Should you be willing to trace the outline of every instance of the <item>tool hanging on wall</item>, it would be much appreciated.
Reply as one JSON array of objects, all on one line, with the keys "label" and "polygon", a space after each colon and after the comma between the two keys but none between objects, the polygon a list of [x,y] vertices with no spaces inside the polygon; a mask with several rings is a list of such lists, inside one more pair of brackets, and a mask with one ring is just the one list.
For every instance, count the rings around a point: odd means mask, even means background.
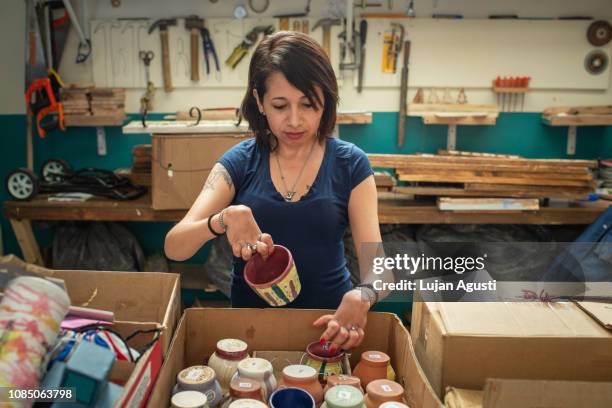
[{"label": "tool hanging on wall", "polygon": [[185,22],[184,25],[186,30],[190,32],[190,48],[191,70],[191,81],[199,81],[199,37],[201,30],[204,26],[204,20],[195,15],[192,15],[185,18]]},{"label": "tool hanging on wall", "polygon": [[211,38],[209,30],[205,26],[200,30],[202,38],[203,44],[203,51],[205,60],[206,70],[206,74],[209,75],[210,73],[209,54],[212,54],[212,57],[215,64],[215,67],[218,79],[220,74],[220,69],[218,57],[215,49],[214,44]]},{"label": "tool hanging on wall", "polygon": [[145,91],[144,95],[140,98],[140,113],[144,115],[149,112],[153,109],[153,99],[155,91],[155,87],[153,83],[150,79],[150,66],[151,62],[154,58],[154,51],[139,51],[139,57],[142,61],[144,65],[146,82],[145,80]]},{"label": "tool hanging on wall", "polygon": [[348,20],[345,21],[345,30],[337,36],[341,39],[341,57],[340,70],[359,70],[363,62],[361,53],[362,49],[361,42],[361,37],[360,33],[352,28],[349,30],[348,23]]},{"label": "tool hanging on wall", "polygon": [[[28,110],[28,114],[36,117],[36,124],[38,133],[41,138],[45,137],[47,132],[55,129],[65,130],[63,110],[62,104],[58,102],[60,89],[64,85],[57,74],[52,70],[48,77],[34,80],[25,93],[25,97]],[[49,121],[45,120],[48,116],[52,119]]]},{"label": "tool hanging on wall", "polygon": [[363,78],[365,66],[365,44],[366,42],[368,25],[367,20],[363,19],[360,23],[360,31],[359,29],[361,51],[360,56],[360,61],[358,73],[358,80],[357,91],[359,94],[362,90],[363,84]]},{"label": "tool hanging on wall", "polygon": [[412,103],[416,104],[420,104],[424,103],[424,92],[422,88],[418,88],[418,89],[413,99]]},{"label": "tool hanging on wall", "polygon": [[399,53],[401,50],[404,40],[405,30],[403,25],[398,23],[391,23],[392,28],[391,32],[385,32],[383,36],[383,54],[381,70],[384,73],[389,73],[393,74],[396,73],[397,67],[397,61]]},{"label": "tool hanging on wall", "polygon": [[498,76],[493,82],[493,91],[496,95],[498,105],[502,111],[517,111],[516,105],[520,99],[521,109],[523,111],[525,94],[529,91],[529,83],[532,77],[504,77]]},{"label": "tool hanging on wall", "polygon": [[154,22],[149,28],[148,33],[151,34],[155,29],[159,29],[160,35],[162,54],[162,67],[164,86],[164,90],[169,93],[173,90],[170,61],[170,49],[169,42],[168,27],[177,25],[177,18],[172,19],[160,19]]},{"label": "tool hanging on wall", "polygon": [[272,34],[275,30],[271,24],[267,26],[257,26],[247,33],[243,41],[235,47],[230,56],[226,59],[225,63],[233,69],[235,69],[238,64],[244,57],[248,53],[249,49],[257,42],[260,33],[263,33],[264,37]]},{"label": "tool hanging on wall", "polygon": [[467,104],[468,101],[466,93],[464,88],[461,88],[458,95],[456,103],[459,104]]},{"label": "tool hanging on wall", "polygon": [[609,43],[612,38],[612,26],[607,21],[603,20],[599,20],[590,24],[587,31],[587,38],[590,44],[594,46],[599,47],[604,46]]},{"label": "tool hanging on wall", "polygon": [[400,102],[398,124],[398,135],[397,139],[398,147],[403,147],[405,135],[405,123],[407,112],[407,101],[408,83],[409,63],[409,59],[411,42],[408,40],[404,42],[404,53],[403,64],[401,73]]},{"label": "tool hanging on wall", "polygon": [[323,32],[322,39],[322,46],[328,57],[330,57],[330,53],[331,27],[335,25],[340,25],[342,20],[338,19],[328,18],[324,18],[317,21],[312,29],[313,33],[317,28],[321,27]]},{"label": "tool hanging on wall", "polygon": [[[309,15],[310,9],[311,0],[307,0],[304,12],[293,13],[277,15],[272,16],[279,19],[279,30],[284,31],[289,30],[289,19],[294,18],[305,17]],[[298,29],[293,31],[299,31]]]},{"label": "tool hanging on wall", "polygon": [[587,72],[592,75],[598,75],[602,73],[607,69],[608,65],[608,57],[606,53],[600,50],[594,50],[589,53],[585,58],[584,65]]},{"label": "tool hanging on wall", "polygon": [[91,54],[91,42],[89,38],[87,38],[81,26],[69,0],[63,0],[64,6],[70,18],[70,20],[76,31],[79,38],[79,43],[77,53],[76,62],[77,64],[85,62]]},{"label": "tool hanging on wall", "polygon": [[[270,3],[270,0],[260,0],[259,2],[254,0],[249,0],[248,3],[250,9],[254,12],[258,14],[264,13],[268,8]],[[258,3],[263,3],[261,4],[256,4]]]}]

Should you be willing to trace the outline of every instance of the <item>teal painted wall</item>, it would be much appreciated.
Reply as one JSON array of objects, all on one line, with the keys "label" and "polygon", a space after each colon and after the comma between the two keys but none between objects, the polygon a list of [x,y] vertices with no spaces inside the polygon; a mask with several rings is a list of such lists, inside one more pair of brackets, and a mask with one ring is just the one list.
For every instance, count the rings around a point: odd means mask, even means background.
[{"label": "teal painted wall", "polygon": [[[577,152],[575,156],[565,155],[567,127],[548,127],[541,124],[541,113],[502,113],[499,118],[496,126],[460,126],[457,130],[457,149],[461,150],[521,155],[530,158],[565,158],[588,159],[612,157],[612,127],[586,127],[578,129]],[[64,157],[75,169],[88,166],[110,169],[131,166],[131,150],[134,145],[151,142],[148,135],[124,135],[119,127],[106,128],[108,156],[97,156],[95,128],[71,128],[64,132],[53,132],[43,139],[36,137],[34,143],[34,158],[36,172],[47,158]],[[405,145],[401,150],[396,147],[397,112],[392,112],[374,113],[372,125],[341,126],[341,137],[356,144],[369,153],[412,153],[416,152],[433,153],[446,146],[446,126],[425,126],[419,118],[408,118],[406,125]],[[11,170],[26,164],[25,115],[0,115],[0,149],[2,156],[0,171],[4,179]],[[165,233],[170,229],[172,223],[145,223],[131,222],[126,225],[134,232],[147,254],[162,250]],[[21,256],[18,246],[9,224],[3,215],[2,220],[2,232],[4,240],[4,253],[14,253]],[[35,228],[41,247],[50,244],[52,237],[52,230]],[[191,261],[200,262],[205,258],[207,251],[206,247]],[[8,197],[4,185],[0,193],[0,199],[3,203]],[[160,119],[163,115],[153,115],[150,119]]]}]

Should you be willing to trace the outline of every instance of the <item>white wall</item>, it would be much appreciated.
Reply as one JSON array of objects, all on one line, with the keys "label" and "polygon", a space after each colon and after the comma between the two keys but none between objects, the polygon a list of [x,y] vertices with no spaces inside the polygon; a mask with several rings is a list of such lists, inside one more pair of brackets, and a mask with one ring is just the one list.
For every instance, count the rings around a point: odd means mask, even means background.
[{"label": "white wall", "polygon": [[[588,15],[600,18],[612,19],[612,0],[513,0],[414,0],[417,17],[428,17],[433,13],[459,13],[468,18],[483,18],[490,14],[515,14],[534,17],[552,17],[574,15]],[[0,7],[0,28],[3,40],[0,46],[0,55],[4,56],[0,71],[3,91],[0,95],[0,114],[24,113],[23,92],[24,84],[24,44],[25,10],[23,0],[2,0]],[[207,0],[122,0],[122,5],[116,9],[112,7],[109,0],[86,0],[89,17],[96,20],[124,17],[143,17],[156,18],[197,14],[207,18],[229,18],[235,5],[244,4],[245,0],[219,0],[214,4]],[[155,111],[171,112],[194,105],[205,107],[238,105],[244,93],[240,88],[219,89],[201,88],[180,88],[169,94],[158,88],[155,101]],[[605,91],[567,90],[562,91],[553,89],[535,90],[526,97],[525,111],[539,111],[548,106],[561,105],[612,104],[612,90],[609,85]],[[395,111],[399,103],[399,91],[394,88],[368,89],[361,94],[357,93],[351,83],[350,72],[345,72],[344,85],[341,89],[341,110],[352,110]],[[60,72],[66,82],[92,83],[92,64],[77,65],[73,63],[75,35],[73,31]],[[303,11],[306,0],[289,1],[272,0],[266,16]],[[495,103],[494,96],[488,88],[466,88],[470,103]],[[335,8],[323,0],[312,0],[311,17],[315,18],[326,15]],[[127,110],[132,112],[138,111],[138,102],[143,89],[130,89],[127,94]],[[393,0],[394,11],[399,12],[406,10],[407,0]],[[387,0],[375,0],[383,3],[384,7],[374,11],[387,12]],[[218,51],[222,65],[226,53]],[[474,63],[474,61],[452,61],[457,64]],[[412,68],[420,62],[416,59],[411,59]],[[550,75],[555,75],[555,66],[550,66]],[[411,89],[408,96],[410,101],[416,89]],[[609,55],[612,44],[605,47]],[[250,17],[261,17],[252,12]]]}]

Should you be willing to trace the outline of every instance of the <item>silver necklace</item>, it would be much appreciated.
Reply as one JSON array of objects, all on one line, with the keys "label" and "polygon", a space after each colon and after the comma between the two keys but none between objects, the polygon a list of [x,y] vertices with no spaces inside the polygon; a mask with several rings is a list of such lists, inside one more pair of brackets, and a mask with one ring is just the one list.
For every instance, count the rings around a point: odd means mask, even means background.
[{"label": "silver necklace", "polygon": [[[316,143],[316,139],[311,147],[310,151],[301,168],[298,175],[295,180],[291,189],[287,188],[286,180],[283,174],[282,169],[280,164],[278,152],[275,155],[276,160],[280,175],[282,183],[286,193],[283,197],[286,202],[291,202],[293,198],[296,193],[296,187],[298,182],[301,177],[310,158],[314,150],[314,147]],[[307,190],[311,187],[307,185]]]}]

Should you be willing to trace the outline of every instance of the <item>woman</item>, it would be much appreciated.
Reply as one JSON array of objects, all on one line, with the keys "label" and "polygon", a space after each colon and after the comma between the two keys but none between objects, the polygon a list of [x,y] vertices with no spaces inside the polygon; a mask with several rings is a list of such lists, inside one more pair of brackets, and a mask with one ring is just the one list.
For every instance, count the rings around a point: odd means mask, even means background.
[{"label": "woman", "polygon": [[290,32],[279,32],[264,39],[255,50],[250,64],[248,87],[241,109],[256,138],[239,143],[224,154],[213,168],[200,195],[186,215],[166,236],[165,251],[170,259],[184,260],[190,257],[207,241],[226,232],[235,257],[231,299],[233,307],[264,307],[268,306],[245,282],[242,273],[245,264],[256,251],[265,257],[272,253],[274,243],[287,247],[292,253],[302,284],[302,291],[290,307],[337,309],[334,314],[322,316],[313,324],[325,328],[321,342],[331,341],[330,349],[348,349],[358,346],[363,339],[367,313],[378,296],[370,284],[353,290],[344,255],[343,236],[349,224],[358,254],[362,243],[381,243],[377,212],[377,194],[372,170],[365,153],[354,145],[330,137],[335,124],[338,93],[335,75],[328,58],[320,46],[306,35]]}]

